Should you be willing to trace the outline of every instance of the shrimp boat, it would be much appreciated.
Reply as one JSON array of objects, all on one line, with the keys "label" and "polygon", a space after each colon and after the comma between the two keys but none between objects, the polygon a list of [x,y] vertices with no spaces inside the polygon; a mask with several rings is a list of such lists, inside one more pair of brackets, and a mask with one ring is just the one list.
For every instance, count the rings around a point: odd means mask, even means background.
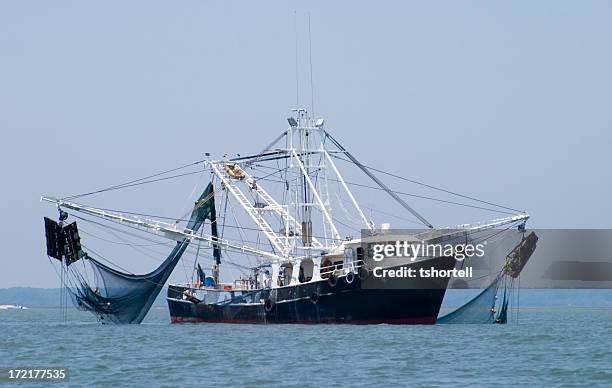
[{"label": "shrimp boat", "polygon": [[[103,189],[63,198],[44,197],[40,200],[53,203],[59,211],[59,220],[45,218],[47,253],[52,263],[60,268],[62,280],[77,308],[92,312],[103,323],[141,323],[179,262],[186,268],[186,282],[168,284],[166,298],[172,322],[280,323],[435,324],[450,278],[421,278],[404,279],[401,287],[387,287],[373,274],[373,264],[389,270],[405,267],[448,271],[460,265],[456,258],[445,255],[421,255],[415,260],[397,256],[376,264],[371,259],[372,244],[398,239],[387,223],[378,224],[359,203],[352,189],[362,186],[346,179],[340,171],[339,163],[347,163],[374,183],[370,188],[396,202],[403,212],[421,225],[421,231],[401,235],[403,241],[467,241],[516,227],[520,234],[529,216],[526,212],[509,213],[506,207],[495,205],[506,216],[489,222],[435,230],[432,224],[406,202],[399,192],[390,189],[375,173],[380,171],[362,164],[327,131],[323,119],[310,117],[305,109],[294,109],[286,130],[260,152],[247,156],[214,158],[207,154],[205,158],[194,163]],[[184,217],[173,218],[87,205],[80,201],[89,196],[184,176],[193,173],[210,174],[211,179]],[[126,260],[118,264],[83,242],[76,222],[112,229],[114,237],[122,233],[173,249],[153,272],[141,275],[125,270]],[[338,209],[345,213],[347,220],[337,215]],[[123,239],[125,245],[140,246]],[[105,240],[88,230],[87,234]],[[67,223],[70,216],[75,222]]]}]

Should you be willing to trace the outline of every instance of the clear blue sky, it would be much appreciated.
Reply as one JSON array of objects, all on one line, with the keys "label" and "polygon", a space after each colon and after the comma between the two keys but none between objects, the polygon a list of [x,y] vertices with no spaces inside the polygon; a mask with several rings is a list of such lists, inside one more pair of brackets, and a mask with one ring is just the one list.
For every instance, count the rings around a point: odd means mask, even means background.
[{"label": "clear blue sky", "polygon": [[[57,279],[44,254],[43,216],[56,214],[51,206],[37,202],[41,194],[61,195],[82,192],[199,159],[205,151],[215,154],[256,152],[285,128],[288,109],[296,105],[294,11],[298,11],[301,101],[310,103],[306,65],[306,12],[311,12],[316,114],[326,118],[327,128],[365,163],[531,212],[531,227],[612,228],[612,154],[612,3],[608,1],[416,2],[292,1],[179,1],[84,2],[74,1],[1,1],[0,6],[0,127],[2,135],[1,168],[2,259],[0,286],[57,286]],[[139,210],[178,214],[172,204],[184,204],[193,184],[167,185],[143,195],[109,196],[110,205],[118,207],[125,201],[138,204]],[[435,204],[411,202],[439,226],[456,213]]]}]

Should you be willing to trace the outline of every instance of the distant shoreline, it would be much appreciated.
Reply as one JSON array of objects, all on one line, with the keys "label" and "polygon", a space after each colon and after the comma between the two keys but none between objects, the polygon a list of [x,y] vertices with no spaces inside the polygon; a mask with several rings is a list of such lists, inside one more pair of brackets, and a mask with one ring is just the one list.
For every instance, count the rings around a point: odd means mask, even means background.
[{"label": "distant shoreline", "polygon": [[[545,307],[612,308],[612,289],[521,289],[520,294],[520,308],[538,307]],[[53,308],[59,306],[60,294],[60,288],[10,287],[12,288],[0,288],[0,304],[10,304],[41,308]],[[456,307],[463,303],[478,292],[477,290],[448,290],[443,307]],[[166,290],[164,287],[154,303],[153,307],[166,307]]]},{"label": "distant shoreline", "polygon": [[[51,308],[60,306],[60,288],[46,288],[24,287],[12,287],[8,288],[0,288],[0,304],[9,304],[20,305],[28,307],[34,307],[38,308],[47,307]],[[166,294],[166,287],[160,293],[152,306],[165,306],[166,304],[165,298]]]}]

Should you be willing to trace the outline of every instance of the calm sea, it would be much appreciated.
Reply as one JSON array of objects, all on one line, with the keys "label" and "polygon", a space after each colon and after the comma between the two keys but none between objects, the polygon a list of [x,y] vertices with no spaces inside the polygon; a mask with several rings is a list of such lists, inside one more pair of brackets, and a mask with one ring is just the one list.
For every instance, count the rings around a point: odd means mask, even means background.
[{"label": "calm sea", "polygon": [[[69,310],[68,323],[60,323],[58,309],[0,310],[0,367],[34,367],[63,366],[70,369],[69,386],[91,385],[113,387],[136,386],[393,386],[612,386],[612,309],[579,309],[575,308],[521,309],[518,324],[499,325],[375,326],[333,325],[243,325],[220,324],[170,325],[166,308],[154,308],[143,325],[105,326],[96,324],[87,313]],[[3,383],[7,386],[18,386],[13,383]],[[52,383],[56,388],[64,384]]]}]

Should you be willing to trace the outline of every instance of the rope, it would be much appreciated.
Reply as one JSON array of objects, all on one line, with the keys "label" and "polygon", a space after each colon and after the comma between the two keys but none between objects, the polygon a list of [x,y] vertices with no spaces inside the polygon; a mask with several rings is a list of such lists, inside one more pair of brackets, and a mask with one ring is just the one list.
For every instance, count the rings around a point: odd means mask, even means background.
[{"label": "rope", "polygon": [[[472,200],[478,202],[501,208],[515,212],[521,212],[521,210],[516,209],[486,201],[473,197],[465,195],[445,189],[431,185],[418,181],[404,177],[369,166],[363,165],[367,168],[380,173],[405,181],[449,194]],[[351,163],[353,162],[332,153],[331,156],[339,160]]]},{"label": "rope", "polygon": [[[446,200],[439,198],[421,195],[399,191],[391,190],[395,194],[428,200],[443,203],[489,211],[504,214],[511,215],[521,211],[515,209],[515,212],[511,212],[479,206],[465,203]],[[366,188],[381,191],[386,191],[379,187],[372,186],[354,182],[345,181],[346,184],[352,186]],[[268,178],[262,177],[254,177],[254,179],[267,181],[279,183],[284,183],[284,181],[274,180]],[[340,182],[340,180],[329,177],[327,179],[334,182]],[[258,165],[256,166],[266,168],[272,168],[268,166]]]},{"label": "rope", "polygon": [[143,184],[156,182],[161,180],[170,179],[192,174],[202,172],[200,171],[186,174],[182,174],[175,176],[159,179],[149,181],[145,181],[148,179],[163,175],[202,163],[206,160],[201,160],[195,162],[153,174],[145,177],[132,180],[120,184],[97,190],[80,194],[69,196],[63,199],[69,200],[113,190],[116,190]]}]

